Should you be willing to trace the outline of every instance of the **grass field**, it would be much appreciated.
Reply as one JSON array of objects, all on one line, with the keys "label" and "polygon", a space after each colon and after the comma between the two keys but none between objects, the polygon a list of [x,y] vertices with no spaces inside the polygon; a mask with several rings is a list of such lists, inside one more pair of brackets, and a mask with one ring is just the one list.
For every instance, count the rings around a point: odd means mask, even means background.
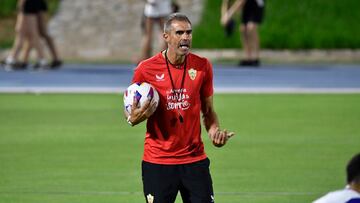
[{"label": "grass field", "polygon": [[[25,202],[30,203],[63,203],[74,202],[81,203],[116,202],[126,203],[143,202],[140,169],[145,125],[130,128],[124,120],[122,114],[122,96],[113,94],[47,94],[43,95],[23,94],[0,94],[0,202],[13,203]],[[214,184],[216,203],[300,203],[309,202],[327,191],[344,187],[345,176],[344,167],[349,158],[359,151],[360,141],[360,94],[318,95],[296,94],[220,94],[215,96],[215,104],[223,127],[234,130],[237,134],[226,147],[220,149],[212,147],[207,136],[203,135],[208,155],[212,161],[211,168]]]}]

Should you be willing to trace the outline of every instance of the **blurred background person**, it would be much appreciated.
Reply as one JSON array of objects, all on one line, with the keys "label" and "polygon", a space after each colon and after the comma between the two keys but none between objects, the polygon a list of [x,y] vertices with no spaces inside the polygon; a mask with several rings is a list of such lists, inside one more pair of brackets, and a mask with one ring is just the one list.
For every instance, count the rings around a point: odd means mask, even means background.
[{"label": "blurred background person", "polygon": [[27,59],[22,61],[18,60],[20,52],[24,47],[25,43],[28,45],[25,46],[31,47],[36,49],[37,55],[37,61],[38,67],[45,67],[48,65],[44,54],[43,48],[41,44],[39,32],[38,27],[37,17],[38,7],[41,1],[42,0],[19,0],[17,5],[18,11],[16,26],[15,25],[16,34],[14,44],[9,54],[4,61],[5,70],[9,71],[14,70],[22,70],[26,69],[28,64]]},{"label": "blurred background person", "polygon": [[[33,66],[34,69],[40,69],[38,68],[47,69],[54,69],[60,67],[62,63],[58,56],[57,50],[56,50],[54,42],[52,38],[47,31],[46,21],[47,5],[44,0],[19,0],[17,5],[18,11],[16,26],[16,34],[14,44],[9,54],[3,62],[6,71],[17,70],[23,70],[27,68],[29,61],[29,56],[32,49],[34,48],[36,52],[37,56],[36,62]],[[49,48],[52,59],[52,61],[49,65],[46,59],[41,39],[45,39],[44,40]],[[23,56],[22,60],[18,58],[20,58],[21,51],[23,52]]]},{"label": "blurred background person", "polygon": [[[38,28],[38,31],[40,36],[45,42],[50,52],[50,55],[52,59],[52,63],[48,64],[50,69],[55,69],[59,68],[62,64],[62,62],[59,57],[53,38],[49,34],[47,28],[47,16],[48,8],[47,4],[45,0],[30,0],[33,1],[35,5],[36,3],[38,8],[38,12],[36,12],[36,16]],[[31,49],[30,45],[25,48],[24,61],[27,61]],[[41,64],[34,64],[39,66]]]},{"label": "blurred background person", "polygon": [[358,153],[351,159],[347,165],[346,169],[347,177],[347,185],[345,189],[339,190],[332,192],[329,193],[315,201],[312,203],[360,203],[360,153]]},{"label": "blurred background person", "polygon": [[[234,31],[236,25],[235,24],[234,16],[233,16],[240,8],[244,2],[245,1],[236,1],[236,4],[238,5],[233,4],[235,5],[231,4],[235,1],[224,0],[222,1],[221,10],[221,23],[224,28],[226,38],[227,37],[229,37],[233,35]],[[233,5],[231,9],[230,8],[231,5]]]},{"label": "blurred background person", "polygon": [[[168,15],[172,13],[172,1],[170,0],[146,0],[146,2],[144,10],[144,24],[143,22],[144,29],[144,33],[142,43],[142,50],[141,57],[139,61],[149,58],[151,56],[152,48],[153,29],[156,24],[158,24],[160,31],[162,34],[163,24],[165,20],[165,19]],[[166,48],[166,44],[162,39],[161,41],[161,48],[164,49]]]},{"label": "blurred background person", "polygon": [[244,50],[245,58],[239,62],[239,66],[253,66],[255,67],[260,65],[260,60],[259,56],[260,48],[260,41],[258,33],[258,26],[263,22],[264,8],[265,4],[264,0],[236,0],[230,7],[229,0],[222,0],[221,17],[221,23],[225,28],[227,32],[234,26],[232,18],[236,11],[241,11],[241,23],[240,28],[242,45]]}]

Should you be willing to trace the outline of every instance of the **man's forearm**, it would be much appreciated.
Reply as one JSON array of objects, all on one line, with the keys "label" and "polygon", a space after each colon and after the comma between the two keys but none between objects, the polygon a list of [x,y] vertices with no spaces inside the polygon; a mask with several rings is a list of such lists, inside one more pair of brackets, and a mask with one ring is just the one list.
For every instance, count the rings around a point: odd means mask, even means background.
[{"label": "man's forearm", "polygon": [[204,125],[208,133],[212,134],[212,131],[215,131],[220,128],[218,119],[217,115],[213,110],[212,112],[208,112],[205,114],[203,114],[203,119]]}]

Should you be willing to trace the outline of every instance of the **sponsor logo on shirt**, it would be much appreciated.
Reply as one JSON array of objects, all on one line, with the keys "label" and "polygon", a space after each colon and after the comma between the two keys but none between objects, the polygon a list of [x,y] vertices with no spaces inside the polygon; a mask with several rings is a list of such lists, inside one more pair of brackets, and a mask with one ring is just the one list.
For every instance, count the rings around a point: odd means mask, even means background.
[{"label": "sponsor logo on shirt", "polygon": [[190,106],[189,99],[190,97],[187,92],[186,88],[182,89],[178,89],[167,91],[166,93],[167,103],[166,101],[167,110],[187,110]]},{"label": "sponsor logo on shirt", "polygon": [[163,72],[161,75],[156,74],[155,77],[156,77],[156,81],[164,81],[164,76],[165,76]]}]

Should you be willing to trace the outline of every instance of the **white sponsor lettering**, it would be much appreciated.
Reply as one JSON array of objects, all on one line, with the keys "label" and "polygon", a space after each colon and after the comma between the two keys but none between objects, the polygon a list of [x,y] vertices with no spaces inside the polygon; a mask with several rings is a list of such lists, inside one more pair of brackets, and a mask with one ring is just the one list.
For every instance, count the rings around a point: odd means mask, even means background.
[{"label": "white sponsor lettering", "polygon": [[168,91],[166,91],[167,95],[167,97],[166,95],[167,100],[166,104],[167,110],[187,110],[190,106],[189,100],[190,96],[187,94],[187,90],[185,88],[183,89],[176,89],[174,90],[172,89]]}]

